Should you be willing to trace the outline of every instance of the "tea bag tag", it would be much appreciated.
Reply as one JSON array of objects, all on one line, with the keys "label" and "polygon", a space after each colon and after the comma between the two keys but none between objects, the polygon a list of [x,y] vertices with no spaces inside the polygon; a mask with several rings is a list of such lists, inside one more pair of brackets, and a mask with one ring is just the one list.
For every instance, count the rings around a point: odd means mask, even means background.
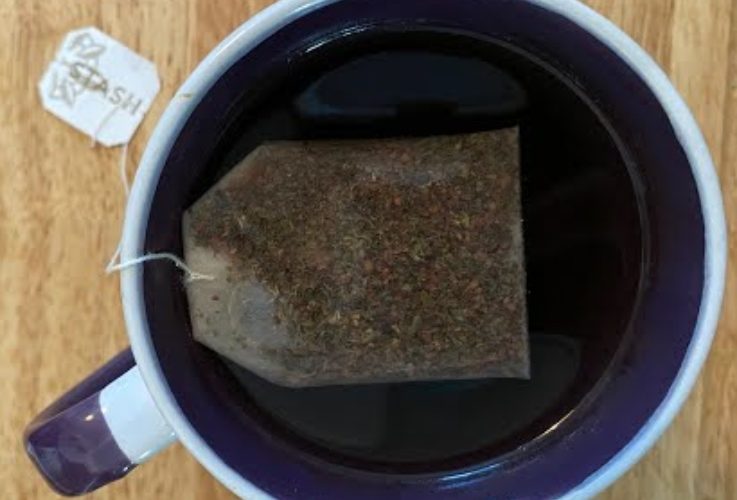
[{"label": "tea bag tag", "polygon": [[125,144],[129,142],[160,89],[160,83],[154,64],[94,27],[87,27],[71,32],[66,36],[39,83],[38,87],[44,108],[73,127],[102,144],[109,147]]}]

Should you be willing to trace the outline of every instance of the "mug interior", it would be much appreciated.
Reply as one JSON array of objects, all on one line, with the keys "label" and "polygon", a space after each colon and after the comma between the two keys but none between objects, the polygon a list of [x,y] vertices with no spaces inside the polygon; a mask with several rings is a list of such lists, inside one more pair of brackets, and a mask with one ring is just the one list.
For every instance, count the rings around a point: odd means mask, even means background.
[{"label": "mug interior", "polygon": [[271,85],[275,67],[288,75],[287,57],[304,50],[308,42],[336,33],[352,33],[369,26],[457,30],[506,42],[547,59],[574,76],[581,88],[595,90],[598,105],[613,124],[638,167],[642,180],[650,243],[646,281],[631,328],[631,340],[597,392],[592,392],[585,409],[561,421],[541,438],[502,457],[479,457],[475,463],[464,463],[443,472],[412,471],[400,474],[363,468],[322,458],[317,450],[276,437],[268,421],[258,420],[239,398],[240,390],[225,366],[191,339],[186,299],[179,275],[173,267],[150,262],[144,266],[143,291],[151,340],[169,388],[188,421],[209,446],[230,468],[273,496],[393,496],[420,497],[452,488],[460,496],[539,497],[558,496],[572,489],[612,459],[635,436],[666,397],[686,355],[698,317],[704,287],[705,229],[700,202],[689,161],[659,100],[637,74],[609,48],[575,23],[526,1],[486,1],[458,0],[451,5],[441,0],[399,1],[378,9],[370,0],[343,0],[304,15],[274,33],[232,65],[197,104],[168,154],[152,203],[144,247],[145,252],[170,251],[181,254],[181,216],[192,200],[223,138],[223,132],[237,119],[246,98]]}]

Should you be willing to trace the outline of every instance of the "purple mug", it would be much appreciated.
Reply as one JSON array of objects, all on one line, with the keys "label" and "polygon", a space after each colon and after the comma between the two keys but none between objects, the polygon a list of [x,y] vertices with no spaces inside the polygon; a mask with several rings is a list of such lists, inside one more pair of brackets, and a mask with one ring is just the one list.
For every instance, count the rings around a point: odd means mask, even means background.
[{"label": "purple mug", "polygon": [[655,241],[648,285],[632,325],[634,341],[585,414],[550,428],[533,446],[522,445],[501,460],[491,459],[441,473],[407,474],[365,470],[325,460],[306,449],[293,448],[244,415],[239,400],[221,378],[220,369],[190,337],[184,297],[173,266],[153,262],[122,271],[122,299],[131,346],[40,414],[25,432],[26,451],[51,485],[65,495],[83,494],[121,477],[177,439],[224,485],[243,498],[422,498],[435,495],[459,498],[585,498],[595,495],[616,480],[652,446],[684,402],[707,355],[718,320],[724,284],[727,248],[724,216],[719,185],[706,144],[690,112],[665,75],[640,47],[608,21],[575,0],[395,0],[283,0],[252,18],[221,43],[190,76],[168,106],[145,151],[128,204],[123,233],[122,260],[157,251],[181,251],[180,216],[190,202],[191,187],[203,170],[233,105],[244,89],[262,83],[253,77],[273,65],[285,64],[291,51],[316,37],[361,25],[419,25],[435,29],[454,29],[499,39],[561,62],[586,85],[596,89],[602,103],[615,115],[621,135],[642,164],[647,183],[647,209]]}]

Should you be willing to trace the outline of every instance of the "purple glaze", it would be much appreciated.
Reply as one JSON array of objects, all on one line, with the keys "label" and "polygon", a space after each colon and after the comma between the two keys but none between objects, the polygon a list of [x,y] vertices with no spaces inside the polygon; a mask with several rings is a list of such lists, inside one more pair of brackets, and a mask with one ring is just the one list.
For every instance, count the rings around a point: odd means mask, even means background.
[{"label": "purple glaze", "polygon": [[126,475],[134,466],[118,447],[104,419],[99,402],[99,392],[135,365],[130,350],[126,350],[115,357],[42,412],[27,428],[24,435],[25,448],[29,456],[51,486],[60,493],[66,495],[78,495],[87,493]]},{"label": "purple glaze", "polygon": [[653,93],[617,55],[573,22],[521,0],[401,0],[379,3],[369,0],[343,0],[300,18],[268,38],[229,69],[196,108],[172,148],[159,183],[147,229],[145,251],[181,251],[180,214],[192,201],[191,187],[205,171],[221,130],[230,118],[233,105],[250,86],[257,85],[270,69],[284,66],[286,55],[304,46],[307,39],[342,28],[380,24],[402,29],[411,26],[457,29],[514,43],[568,70],[585,89],[595,90],[599,105],[613,123],[636,162],[646,185],[647,212],[651,224],[652,262],[641,308],[634,322],[633,342],[601,393],[533,446],[523,447],[501,460],[490,460],[472,468],[441,474],[419,476],[369,472],[343,464],[331,463],[270,433],[268,426],[253,419],[236,387],[227,387],[222,367],[182,332],[189,332],[185,297],[173,266],[150,263],[145,265],[144,290],[152,340],[164,374],[183,413],[211,448],[232,468],[260,488],[280,498],[422,498],[432,494],[451,494],[456,498],[534,498],[559,496],[582,483],[631,441],[666,396],[686,354],[698,314],[704,280],[704,226],[697,192],[689,163],[667,117]]}]

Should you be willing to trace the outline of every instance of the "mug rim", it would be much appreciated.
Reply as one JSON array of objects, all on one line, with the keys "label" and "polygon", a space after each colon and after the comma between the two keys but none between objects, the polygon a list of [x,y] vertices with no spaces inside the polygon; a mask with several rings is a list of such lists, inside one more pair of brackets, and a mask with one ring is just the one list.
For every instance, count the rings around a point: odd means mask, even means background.
[{"label": "mug rim", "polygon": [[[529,3],[566,18],[588,32],[608,47],[638,75],[655,96],[668,118],[689,162],[698,193],[705,228],[705,276],[698,318],[684,360],[666,396],[634,438],[608,462],[567,494],[565,498],[585,498],[595,495],[611,484],[644,455],[671,422],[693,387],[711,346],[719,317],[724,286],[727,259],[726,224],[719,181],[706,143],[692,114],[664,72],[641,47],[609,20],[575,0],[524,0]],[[141,159],[126,210],[121,247],[121,259],[126,260],[139,256],[143,249],[148,219],[158,180],[170,149],[199,100],[231,65],[273,33],[304,14],[341,0],[281,0],[260,12],[240,26],[216,47],[198,66],[176,93],[157,124]],[[223,484],[237,495],[253,498],[271,497],[227,465],[211,448],[183,415],[162,373],[149,333],[143,294],[143,269],[134,266],[121,272],[121,292],[128,333],[135,358],[147,388],[160,411],[185,447]]]}]

